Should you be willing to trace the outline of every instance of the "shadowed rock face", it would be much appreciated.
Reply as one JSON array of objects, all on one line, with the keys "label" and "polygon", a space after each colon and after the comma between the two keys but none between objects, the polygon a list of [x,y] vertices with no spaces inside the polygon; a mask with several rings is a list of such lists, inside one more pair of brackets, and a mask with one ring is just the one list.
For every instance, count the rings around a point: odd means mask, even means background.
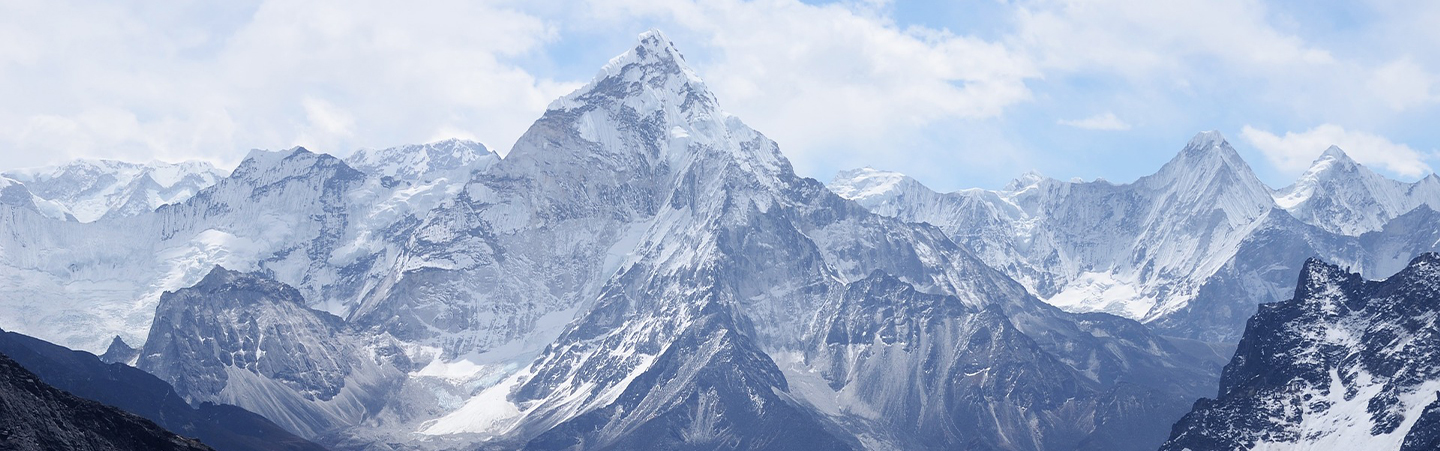
[{"label": "shadowed rock face", "polygon": [[141,350],[130,347],[121,337],[116,336],[112,341],[106,352],[99,356],[100,360],[107,363],[121,363],[129,365],[135,364]]},{"label": "shadowed rock face", "polygon": [[202,404],[197,407],[189,406],[169,385],[150,374],[127,365],[106,363],[92,354],[71,350],[34,338],[11,332],[0,332],[0,352],[12,358],[46,383],[74,395],[115,407],[150,420],[167,429],[196,439],[220,451],[271,450],[315,451],[323,448],[298,437],[260,416],[231,405]]},{"label": "shadowed rock face", "polygon": [[0,448],[11,450],[85,450],[108,451],[157,450],[210,450],[197,441],[178,436],[145,419],[112,407],[71,395],[46,384],[37,376],[4,355],[0,353]]},{"label": "shadowed rock face", "polygon": [[[1072,342],[1048,349],[1017,328],[998,306],[968,307],[954,297],[922,293],[894,277],[878,272],[848,286],[841,301],[825,307],[804,356],[840,399],[853,399],[873,410],[866,422],[876,429],[891,431],[904,449],[1152,449],[1164,440],[1164,429],[1187,410],[1200,377],[1195,377],[1189,386],[1171,385],[1185,379],[1162,368],[1141,369],[1147,357],[1117,355],[1104,357],[1089,350],[1094,343]],[[1104,314],[1078,321],[1114,337],[1110,340],[1147,340],[1148,333],[1136,324],[1130,331],[1106,322],[1123,321]],[[1119,364],[1136,366],[1127,375],[1115,379],[1101,360],[1120,357]],[[1079,353],[1091,359],[1090,366],[1073,367],[1064,361]],[[1181,354],[1162,342],[1155,343],[1173,354]]]},{"label": "shadowed rock face", "polygon": [[139,367],[174,385],[179,394],[193,403],[208,402],[234,404],[256,412],[297,434],[311,439],[338,427],[353,425],[378,411],[393,390],[401,374],[390,362],[378,361],[338,317],[306,308],[297,290],[272,279],[216,267],[199,285],[163,295],[147,342],[141,352]]},{"label": "shadowed rock face", "polygon": [[1435,323],[1440,315],[1440,255],[1429,253],[1416,258],[1404,269],[1384,281],[1370,281],[1314,258],[1304,265],[1293,299],[1263,306],[1250,321],[1233,360],[1224,369],[1218,398],[1198,400],[1193,410],[1174,426],[1170,439],[1162,449],[1236,449],[1268,444],[1325,449],[1401,449],[1423,449],[1437,437],[1434,403],[1440,387],[1440,331]]}]

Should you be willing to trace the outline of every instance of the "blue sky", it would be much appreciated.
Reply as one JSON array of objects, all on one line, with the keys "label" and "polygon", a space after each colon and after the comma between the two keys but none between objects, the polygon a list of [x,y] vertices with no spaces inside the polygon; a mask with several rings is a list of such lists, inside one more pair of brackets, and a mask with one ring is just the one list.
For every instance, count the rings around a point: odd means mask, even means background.
[{"label": "blue sky", "polygon": [[865,165],[908,173],[939,190],[999,186],[1028,169],[1056,177],[1129,181],[1158,169],[1198,130],[1221,130],[1268,184],[1285,186],[1330,144],[1338,144],[1359,161],[1392,177],[1412,181],[1440,166],[1434,125],[1440,114],[1440,4],[1418,1],[1305,2],[1292,0],[903,1],[683,0],[487,1],[440,0],[399,4],[360,1],[110,2],[59,0],[43,2],[0,2],[0,148],[0,168],[45,165],[79,157],[148,160],[204,159],[232,167],[250,149],[302,146],[343,156],[360,147],[380,147],[458,137],[476,139],[503,153],[553,99],[586,82],[605,61],[631,47],[637,34],[651,27],[665,31],[716,93],[723,107],[777,141],[801,174],[827,180],[836,170]]}]

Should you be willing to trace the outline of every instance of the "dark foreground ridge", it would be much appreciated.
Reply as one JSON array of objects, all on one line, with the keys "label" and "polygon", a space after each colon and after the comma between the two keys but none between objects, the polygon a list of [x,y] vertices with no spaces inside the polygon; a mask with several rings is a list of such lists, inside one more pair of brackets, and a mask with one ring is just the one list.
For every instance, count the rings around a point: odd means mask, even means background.
[{"label": "dark foreground ridge", "polygon": [[[298,451],[320,451],[324,448],[299,438],[260,416],[235,406],[205,403],[194,409],[180,397],[171,386],[150,374],[127,365],[105,363],[91,353],[72,350],[18,333],[0,331],[0,352],[6,355],[26,373],[38,378],[36,382],[66,392],[66,396],[117,411],[158,429],[162,427],[193,438],[220,451],[279,450]],[[76,422],[72,432],[103,425]],[[80,446],[44,446],[35,449],[88,449]],[[161,447],[122,448],[113,449],[170,449]],[[4,432],[0,432],[0,443],[4,440]],[[8,419],[0,424],[10,424]]]},{"label": "dark foreground ridge", "polygon": [[145,419],[99,403],[74,396],[51,386],[10,358],[0,353],[0,450],[158,450],[207,450],[211,449],[196,441],[176,435]]}]

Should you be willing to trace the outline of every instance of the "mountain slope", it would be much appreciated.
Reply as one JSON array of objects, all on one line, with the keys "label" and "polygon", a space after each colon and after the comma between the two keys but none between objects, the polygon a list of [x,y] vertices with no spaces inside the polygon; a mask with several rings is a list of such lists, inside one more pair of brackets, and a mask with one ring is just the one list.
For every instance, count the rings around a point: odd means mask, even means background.
[{"label": "mountain slope", "polygon": [[[579,444],[681,446],[663,437],[694,427],[717,432],[689,436],[725,439],[725,443],[770,443],[770,429],[718,431],[726,426],[777,418],[775,427],[804,431],[856,431],[834,423],[864,423],[850,412],[833,411],[821,416],[791,414],[825,401],[827,394],[790,384],[793,360],[777,364],[777,357],[804,351],[812,329],[825,320],[823,307],[840,299],[846,284],[881,270],[922,290],[951,294],[959,305],[994,309],[1021,334],[1041,337],[1031,348],[1075,375],[1093,392],[1129,379],[1169,389],[1166,401],[1176,416],[1189,402],[1188,395],[1208,380],[1203,363],[1189,360],[1137,324],[1111,317],[1081,318],[1048,307],[950,241],[939,230],[878,216],[832,194],[816,181],[796,177],[775,144],[719,110],[714,99],[667,40],[652,31],[634,50],[612,61],[590,85],[556,102],[489,176],[506,171],[507,161],[549,160],[554,167],[569,168],[576,160],[631,165],[618,171],[631,187],[644,187],[635,219],[640,233],[599,294],[598,300],[526,369],[472,398],[464,407],[425,426],[427,435],[474,434],[541,447]],[[578,172],[558,201],[570,196],[613,189],[603,171]],[[1004,423],[1005,430],[965,428],[966,437],[940,438],[938,443],[1001,443],[997,436],[1017,433],[1023,422]],[[1074,444],[1100,426],[1064,424]],[[708,426],[681,421],[728,411]],[[1075,397],[1079,389],[1066,388],[1050,394],[1063,398]],[[1072,409],[1079,418],[1094,412],[1093,404]],[[863,398],[850,405],[857,411],[871,408]],[[1012,445],[1016,449],[1037,449],[1034,441]],[[885,442],[904,433],[895,431],[877,439]],[[1146,412],[1121,412],[1128,420]],[[767,376],[779,367],[784,378]],[[1036,434],[1061,434],[1048,428]],[[956,402],[981,403],[979,397]]]},{"label": "mountain slope", "polygon": [[102,362],[92,354],[71,350],[33,338],[11,332],[0,332],[0,352],[10,357],[48,384],[74,395],[115,407],[155,422],[166,429],[190,436],[218,450],[322,450],[319,446],[299,438],[259,416],[234,406],[205,403],[193,408],[175,393],[172,387],[148,373],[128,366]]},{"label": "mountain slope", "polygon": [[857,449],[859,444],[830,429],[817,415],[784,395],[790,389],[779,368],[746,336],[735,332],[734,319],[718,305],[711,303],[710,310],[688,328],[642,373],[636,376],[613,403],[567,420],[527,443],[526,448],[540,450],[575,449],[815,449]]},{"label": "mountain slope", "polygon": [[1427,409],[1440,389],[1440,366],[1433,364],[1440,350],[1436,324],[1440,295],[1440,255],[1428,253],[1414,259],[1406,268],[1384,281],[1367,281],[1357,275],[1314,259],[1306,262],[1292,300],[1264,306],[1250,321],[1236,354],[1222,376],[1218,398],[1201,400],[1174,428],[1164,450],[1264,448],[1269,449],[1400,449],[1405,442],[1430,442],[1437,434]]},{"label": "mountain slope", "polygon": [[106,450],[125,451],[141,449],[152,450],[206,450],[211,449],[195,441],[178,436],[142,418],[102,404],[73,396],[48,385],[5,355],[0,354],[0,448],[18,450]]}]

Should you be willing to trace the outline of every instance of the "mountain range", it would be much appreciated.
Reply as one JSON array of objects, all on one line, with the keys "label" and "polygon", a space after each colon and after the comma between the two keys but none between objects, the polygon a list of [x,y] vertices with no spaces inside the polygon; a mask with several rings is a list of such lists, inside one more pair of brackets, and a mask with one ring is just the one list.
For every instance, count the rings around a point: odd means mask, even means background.
[{"label": "mountain range", "polygon": [[991,266],[1024,284],[1027,290],[1051,304],[1071,311],[1111,313],[1144,322],[1162,334],[1210,342],[1235,343],[1259,304],[1283,301],[1294,289],[1293,275],[1307,258],[1317,256],[1358,269],[1365,277],[1378,278],[1392,274],[1418,253],[1440,249],[1434,232],[1424,227],[1440,207],[1440,178],[1432,174],[1417,182],[1404,183],[1384,178],[1349,158],[1337,147],[1328,148],[1295,184],[1278,190],[1264,186],[1219,132],[1198,133],[1176,157],[1155,173],[1128,184],[1055,180],[1032,173],[1015,180],[1002,190],[965,190],[940,194],[901,174],[867,168],[841,172],[829,185],[835,192],[883,215],[936,225]]},{"label": "mountain range", "polygon": [[[183,163],[160,184],[153,174],[110,163],[112,174],[59,169],[6,173],[0,188],[0,327],[94,353],[117,366],[146,371],[191,406],[234,405],[308,441],[334,449],[914,449],[1100,450],[1155,449],[1194,436],[1174,432],[1204,413],[1217,384],[1223,388],[1256,333],[1244,326],[1261,305],[1288,300],[1307,258],[1320,255],[1374,278],[1405,269],[1413,256],[1440,246],[1434,208],[1440,208],[1440,178],[1407,184],[1384,179],[1331,148],[1297,184],[1277,191],[1264,185],[1220,134],[1202,132],[1157,173],[1128,184],[1064,182],[1029,173],[1002,189],[936,193],[904,175],[868,169],[844,172],[828,185],[796,175],[777,144],[728,113],[676,48],[658,31],[649,31],[586,85],[552,103],[503,158],[476,142],[456,140],[357,152],[345,160],[302,148],[252,152],[229,174]],[[163,196],[151,186],[188,187]]]}]

